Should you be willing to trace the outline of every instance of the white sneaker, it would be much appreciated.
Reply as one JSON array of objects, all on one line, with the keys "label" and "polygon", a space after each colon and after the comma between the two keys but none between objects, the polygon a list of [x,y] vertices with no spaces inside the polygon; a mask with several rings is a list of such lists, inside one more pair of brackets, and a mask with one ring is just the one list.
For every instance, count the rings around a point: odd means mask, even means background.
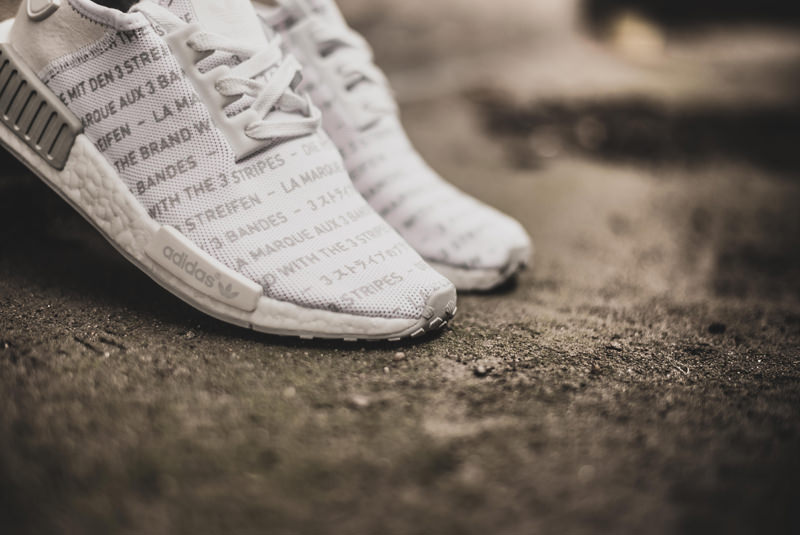
[{"label": "white sneaker", "polygon": [[197,308],[230,323],[274,334],[341,339],[400,339],[438,329],[455,314],[455,288],[432,269],[376,214],[353,188],[337,150],[321,130],[318,110],[295,91],[300,68],[295,60],[284,57],[277,40],[268,43],[248,1],[172,0],[182,18],[155,4],[142,3],[127,14],[87,0],[24,0],[10,33],[3,38],[0,78],[1,142],[94,225],[126,257],[164,287]]},{"label": "white sneaker", "polygon": [[374,209],[384,217],[427,261],[456,285],[459,290],[486,290],[498,286],[513,276],[526,265],[532,252],[531,240],[519,223],[472,198],[445,182],[424,162],[410,143],[398,118],[397,107],[385,76],[372,62],[372,52],[364,39],[348,27],[333,0],[278,0],[279,7],[256,3],[256,8],[268,34],[277,32],[284,37],[286,49],[298,58],[304,69],[304,81],[299,89],[308,92],[315,104],[323,110],[323,127],[341,151],[354,184]]}]

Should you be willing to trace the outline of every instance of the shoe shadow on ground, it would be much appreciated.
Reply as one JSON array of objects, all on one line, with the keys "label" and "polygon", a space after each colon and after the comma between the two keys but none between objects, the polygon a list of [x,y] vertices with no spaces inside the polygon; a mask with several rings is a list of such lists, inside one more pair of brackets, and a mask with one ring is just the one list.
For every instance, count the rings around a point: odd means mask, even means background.
[{"label": "shoe shadow on ground", "polygon": [[364,346],[375,349],[413,346],[440,337],[442,332],[400,344],[374,342],[366,344],[331,341],[309,341],[268,335],[233,326],[205,315],[166,291],[125,259],[87,222],[64,201],[8,154],[1,153],[0,164],[5,171],[0,191],[0,293],[7,295],[27,293],[40,296],[43,301],[57,300],[68,312],[72,322],[91,322],[95,310],[102,309],[109,314],[116,313],[146,317],[150,321],[182,330],[200,329],[206,334],[293,348],[320,347],[355,349]]},{"label": "shoe shadow on ground", "polygon": [[131,265],[86,221],[56,194],[4,152],[0,157],[6,173],[0,188],[0,246],[3,252],[0,262],[0,271],[4,285],[9,284],[9,294],[15,290],[53,295],[77,305],[90,303],[113,308],[122,308],[152,314],[165,321],[191,313],[191,309],[174,303],[175,299]]}]

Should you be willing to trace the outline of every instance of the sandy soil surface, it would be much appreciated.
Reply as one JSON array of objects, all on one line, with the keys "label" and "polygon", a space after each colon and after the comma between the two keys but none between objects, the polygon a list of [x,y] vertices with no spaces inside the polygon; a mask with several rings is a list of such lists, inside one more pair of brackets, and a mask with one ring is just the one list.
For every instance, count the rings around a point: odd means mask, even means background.
[{"label": "sandy soil surface", "polygon": [[[800,477],[800,193],[797,146],[800,133],[797,60],[800,40],[790,33],[760,30],[704,32],[672,39],[636,25],[605,47],[574,32],[577,24],[568,8],[532,12],[509,0],[443,15],[458,2],[350,2],[344,9],[375,43],[376,52],[396,83],[411,136],[431,163],[459,186],[519,218],[537,241],[537,262],[517,282],[491,294],[462,296],[459,319],[439,337],[400,346],[296,342],[253,334],[205,317],[166,293],[125,261],[54,194],[5,154],[0,181],[0,533],[276,534],[797,533]],[[645,39],[647,55],[624,56],[631,39]]]}]

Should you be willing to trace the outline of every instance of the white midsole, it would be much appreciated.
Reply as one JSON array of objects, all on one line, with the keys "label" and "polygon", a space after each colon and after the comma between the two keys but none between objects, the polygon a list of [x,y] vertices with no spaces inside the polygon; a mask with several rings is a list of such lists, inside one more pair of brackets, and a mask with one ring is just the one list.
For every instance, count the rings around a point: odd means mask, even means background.
[{"label": "white midsole", "polygon": [[[298,336],[312,338],[379,339],[403,338],[418,331],[425,320],[372,318],[306,308],[265,297],[259,298],[255,311],[247,312],[228,305],[200,292],[153,261],[146,253],[147,248],[161,228],[160,224],[150,218],[143,207],[127,189],[107,160],[100,154],[85,135],[78,135],[64,170],[59,171],[51,167],[5,126],[0,126],[0,142],[96,227],[112,245],[160,285],[193,306],[221,320],[270,334]],[[241,275],[225,267],[223,275],[233,280]],[[200,256],[207,255],[195,245],[192,253]]]}]

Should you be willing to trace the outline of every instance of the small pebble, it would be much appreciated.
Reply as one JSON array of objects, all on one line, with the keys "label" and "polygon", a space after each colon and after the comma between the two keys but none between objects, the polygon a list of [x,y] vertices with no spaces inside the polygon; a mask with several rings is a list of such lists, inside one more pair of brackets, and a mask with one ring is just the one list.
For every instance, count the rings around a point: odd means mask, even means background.
[{"label": "small pebble", "polygon": [[403,352],[396,352],[393,358],[394,361],[401,361],[406,359],[406,354]]},{"label": "small pebble", "polygon": [[368,408],[370,404],[370,400],[366,396],[360,395],[354,395],[350,398],[350,402],[352,406],[358,409],[363,409]]},{"label": "small pebble", "polygon": [[489,375],[489,374],[492,370],[492,368],[491,367],[487,367],[483,365],[479,365],[474,369],[474,373],[476,377],[483,378]]},{"label": "small pebble", "polygon": [[618,351],[622,351],[623,349],[622,345],[620,343],[616,342],[612,342],[606,346],[606,349],[609,350]]},{"label": "small pebble", "polygon": [[286,399],[291,399],[295,397],[296,395],[296,391],[295,387],[291,386],[286,388],[285,388],[282,393],[283,397]]},{"label": "small pebble", "polygon": [[189,330],[184,336],[187,340],[191,340],[197,337],[197,334],[193,331]]}]

